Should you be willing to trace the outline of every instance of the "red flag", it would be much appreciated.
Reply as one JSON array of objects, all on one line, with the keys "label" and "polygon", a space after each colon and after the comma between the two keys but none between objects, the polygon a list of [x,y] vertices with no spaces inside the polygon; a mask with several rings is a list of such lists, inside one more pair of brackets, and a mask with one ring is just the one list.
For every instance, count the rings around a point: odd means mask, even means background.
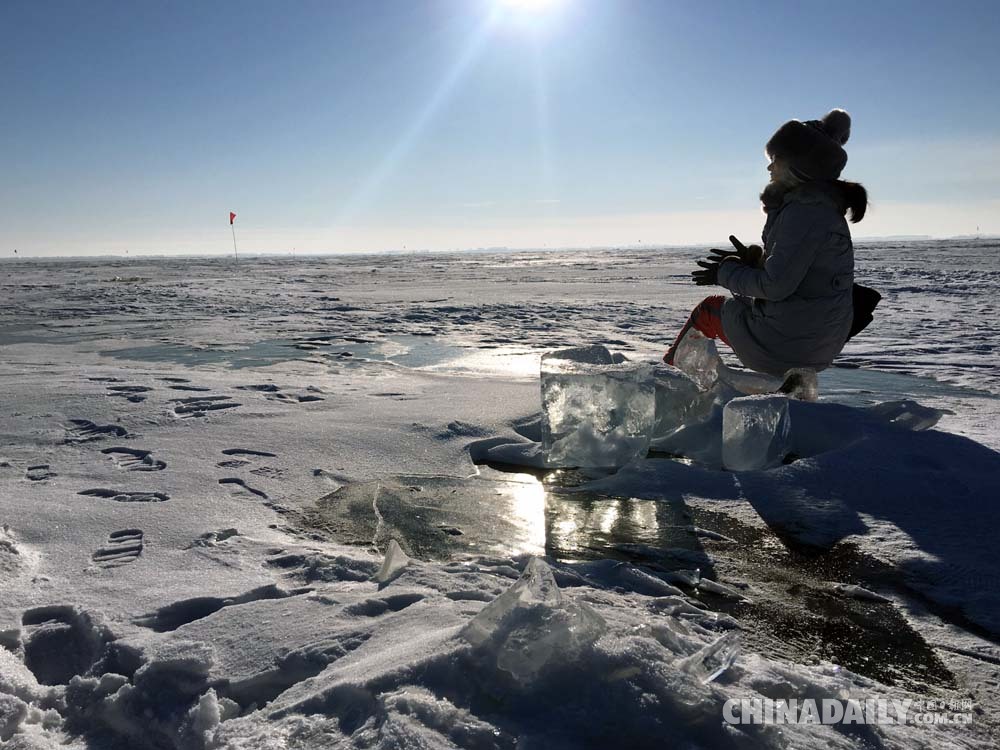
[{"label": "red flag", "polygon": [[230,217],[230,224],[233,225],[236,214],[232,212],[231,211],[229,215]]}]

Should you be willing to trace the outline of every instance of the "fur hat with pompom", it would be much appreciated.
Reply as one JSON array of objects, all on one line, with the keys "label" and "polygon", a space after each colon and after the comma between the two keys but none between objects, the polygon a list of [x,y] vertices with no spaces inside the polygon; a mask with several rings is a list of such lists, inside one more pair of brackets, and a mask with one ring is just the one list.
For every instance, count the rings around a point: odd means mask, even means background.
[{"label": "fur hat with pompom", "polygon": [[847,154],[843,147],[850,137],[851,117],[843,109],[833,109],[821,120],[800,121],[796,120],[788,121],[779,128],[767,143],[766,152],[771,158],[781,158],[789,165],[794,175],[804,180],[834,180],[838,179],[847,162]]}]

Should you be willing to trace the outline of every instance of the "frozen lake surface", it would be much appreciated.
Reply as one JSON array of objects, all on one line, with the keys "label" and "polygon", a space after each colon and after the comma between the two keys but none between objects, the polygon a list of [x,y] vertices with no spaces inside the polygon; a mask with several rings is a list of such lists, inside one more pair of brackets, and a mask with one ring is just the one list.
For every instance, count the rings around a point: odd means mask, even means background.
[{"label": "frozen lake surface", "polygon": [[[0,739],[75,747],[489,747],[662,746],[665,735],[698,746],[990,747],[1000,727],[1000,563],[993,552],[1000,515],[1000,309],[1000,246],[983,240],[859,245],[856,278],[884,294],[874,322],[820,378],[821,402],[803,414],[839,436],[827,449],[769,472],[712,472],[655,455],[610,477],[473,460],[494,445],[526,446],[538,440],[539,358],[547,350],[594,343],[654,363],[705,291],[688,282],[699,249],[316,257],[19,260],[0,265]],[[721,703],[729,696],[809,694],[971,700],[976,706],[972,727],[786,727],[782,733],[721,724]],[[904,398],[951,412],[931,431],[916,433],[872,423],[852,434],[863,407]],[[509,624],[470,640],[467,624],[524,574],[540,598]],[[712,682],[691,664],[729,650],[735,632],[741,649]],[[394,539],[411,560],[381,583],[371,581]],[[559,596],[528,559],[548,559]]]},{"label": "frozen lake surface", "polygon": [[[193,365],[251,366],[318,356],[375,358],[417,368],[534,377],[541,352],[562,346],[599,342],[634,358],[655,360],[705,291],[687,282],[691,266],[705,250],[664,250],[337,257],[333,258],[273,257],[245,259],[236,267],[231,258],[206,259],[9,261],[3,263],[5,302],[0,307],[0,344],[130,340],[134,346],[103,349],[110,356]],[[1000,300],[1000,250],[994,240],[861,244],[857,249],[857,280],[879,289],[884,297],[873,325],[847,345],[837,366],[931,379],[935,382],[868,377],[834,368],[822,376],[825,394],[887,390],[936,399],[951,399],[963,406],[985,394],[1000,394]],[[983,422],[967,417],[968,430]]]}]

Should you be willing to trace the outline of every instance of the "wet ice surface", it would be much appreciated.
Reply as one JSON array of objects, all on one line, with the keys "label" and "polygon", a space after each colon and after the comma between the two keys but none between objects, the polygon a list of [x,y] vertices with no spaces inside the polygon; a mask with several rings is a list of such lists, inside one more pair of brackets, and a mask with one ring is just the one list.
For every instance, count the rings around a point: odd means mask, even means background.
[{"label": "wet ice surface", "polygon": [[[302,519],[303,528],[360,546],[397,538],[421,559],[448,560],[467,553],[495,555],[542,554],[561,561],[617,561],[640,565],[690,592],[712,617],[730,615],[755,627],[744,627],[745,638],[763,653],[810,664],[826,659],[889,685],[954,687],[954,678],[933,650],[888,601],[846,597],[832,587],[831,580],[904,592],[896,573],[847,542],[829,550],[812,549],[780,537],[768,529],[749,526],[701,504],[663,502],[590,493],[564,495],[550,490],[580,481],[572,472],[543,472],[538,476],[499,472],[483,467],[483,475],[465,480],[452,477],[391,477],[381,482],[350,485],[320,500]],[[706,585],[692,587],[684,576],[694,571],[705,580],[740,580],[735,596],[716,593]]]},{"label": "wet ice surface", "polygon": [[[602,745],[660,746],[667,734],[695,746],[775,746],[937,745],[943,739],[980,747],[995,729],[999,654],[990,613],[998,578],[995,564],[958,553],[992,548],[989,473],[997,455],[937,430],[875,444],[888,463],[867,483],[855,468],[872,454],[866,443],[820,445],[813,456],[767,472],[736,475],[655,457],[573,492],[590,475],[473,465],[469,447],[540,441],[538,364],[543,351],[599,343],[654,364],[704,290],[689,285],[689,270],[701,250],[438,256],[214,260],[36,261],[0,264],[0,435],[0,686],[10,731],[54,743],[90,726],[98,746],[171,747],[295,745],[312,749],[342,743],[409,747],[427,739],[473,747]],[[937,426],[998,448],[1000,332],[968,321],[996,320],[997,248],[986,242],[860,247],[859,278],[885,295],[874,322],[819,381],[821,406],[864,406],[904,398],[953,412]],[[971,735],[882,730],[862,736],[825,730],[732,735],[719,725],[721,699],[729,695],[781,694],[792,688],[827,694],[903,691],[910,696],[974,697],[981,708]],[[853,440],[854,412],[805,410],[798,418],[844,417],[843,434]],[[459,635],[492,602],[500,602],[477,637]],[[528,560],[545,555],[559,592],[552,592],[544,573]],[[883,491],[900,480],[914,482],[909,499]]]}]

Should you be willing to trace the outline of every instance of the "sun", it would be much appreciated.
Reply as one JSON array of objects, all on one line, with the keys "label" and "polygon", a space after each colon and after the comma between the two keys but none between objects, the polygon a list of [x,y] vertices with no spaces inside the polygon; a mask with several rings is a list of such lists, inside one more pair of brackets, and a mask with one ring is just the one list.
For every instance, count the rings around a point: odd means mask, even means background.
[{"label": "sun", "polygon": [[512,10],[528,13],[542,13],[552,8],[559,3],[559,0],[496,0],[497,4],[502,7]]},{"label": "sun", "polygon": [[560,11],[569,0],[493,0],[494,18],[499,19],[504,19],[516,28],[537,31],[553,26],[561,15]]}]

